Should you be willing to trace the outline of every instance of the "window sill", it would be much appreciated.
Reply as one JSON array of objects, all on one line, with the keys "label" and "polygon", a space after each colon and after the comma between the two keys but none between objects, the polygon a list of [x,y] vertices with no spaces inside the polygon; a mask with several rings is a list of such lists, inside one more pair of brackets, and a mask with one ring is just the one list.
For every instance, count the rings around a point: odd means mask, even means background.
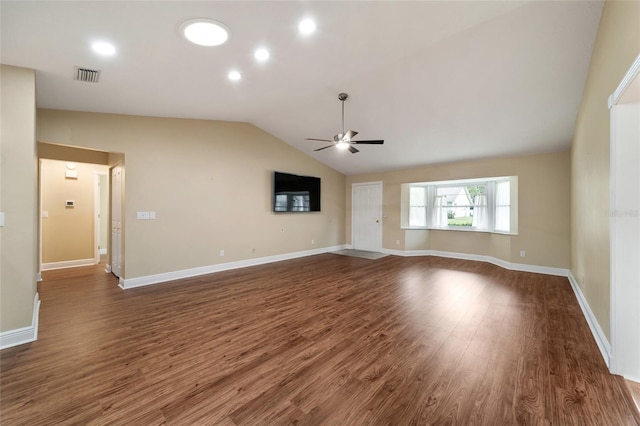
[{"label": "window sill", "polygon": [[445,228],[423,227],[401,227],[401,229],[408,230],[423,230],[446,231],[451,231],[468,232],[483,233],[503,235],[514,236],[518,235],[518,233],[513,233],[501,231],[480,230],[469,227],[449,227]]}]

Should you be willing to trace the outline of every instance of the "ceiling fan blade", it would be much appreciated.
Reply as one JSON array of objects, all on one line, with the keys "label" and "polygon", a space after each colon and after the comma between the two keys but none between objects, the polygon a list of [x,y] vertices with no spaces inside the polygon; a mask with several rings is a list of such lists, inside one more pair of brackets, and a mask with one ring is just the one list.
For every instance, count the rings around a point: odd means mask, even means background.
[{"label": "ceiling fan blade", "polygon": [[315,141],[332,142],[333,142],[333,141],[325,139],[308,138],[304,139],[306,140]]},{"label": "ceiling fan blade", "polygon": [[353,141],[350,143],[355,144],[383,144],[384,142],[384,140],[364,140],[362,141]]},{"label": "ceiling fan blade", "polygon": [[354,154],[360,151],[354,147],[350,145],[348,149],[349,149],[350,152]]},{"label": "ceiling fan blade", "polygon": [[336,146],[332,144],[333,145],[330,145],[317,149],[314,150],[314,152],[316,151],[320,151],[331,147]]},{"label": "ceiling fan blade", "polygon": [[358,132],[351,130],[350,130],[346,132],[344,136],[344,140],[350,140],[358,134]]}]

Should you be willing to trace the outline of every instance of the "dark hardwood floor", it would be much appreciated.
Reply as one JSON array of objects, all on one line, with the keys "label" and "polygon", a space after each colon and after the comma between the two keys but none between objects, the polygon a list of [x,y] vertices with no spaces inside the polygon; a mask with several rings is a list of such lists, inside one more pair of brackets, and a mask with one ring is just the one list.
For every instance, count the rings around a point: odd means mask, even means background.
[{"label": "dark hardwood floor", "polygon": [[625,381],[609,374],[566,278],[510,271],[486,263],[430,257],[386,257],[376,261],[329,254],[325,254],[124,291],[98,266],[45,272],[39,288],[41,303],[39,341],[0,352],[1,425],[93,424],[154,425],[251,425],[255,424],[404,425],[446,424],[451,425],[638,425],[640,421],[622,389]]}]

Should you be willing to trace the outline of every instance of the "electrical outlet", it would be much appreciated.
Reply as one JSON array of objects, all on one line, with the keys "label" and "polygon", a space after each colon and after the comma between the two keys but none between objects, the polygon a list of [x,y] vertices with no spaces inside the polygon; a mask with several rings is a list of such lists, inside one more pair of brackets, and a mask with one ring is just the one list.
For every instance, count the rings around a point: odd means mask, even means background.
[{"label": "electrical outlet", "polygon": [[526,252],[523,250],[521,250],[520,253],[520,257],[526,257]]},{"label": "electrical outlet", "polygon": [[313,245],[315,244],[315,240],[313,238],[311,241],[312,246]]},{"label": "electrical outlet", "polygon": [[222,248],[222,250],[220,250],[220,256],[223,257],[225,256],[225,252]]},{"label": "electrical outlet", "polygon": [[396,240],[396,244],[399,245],[400,244],[400,240]]}]

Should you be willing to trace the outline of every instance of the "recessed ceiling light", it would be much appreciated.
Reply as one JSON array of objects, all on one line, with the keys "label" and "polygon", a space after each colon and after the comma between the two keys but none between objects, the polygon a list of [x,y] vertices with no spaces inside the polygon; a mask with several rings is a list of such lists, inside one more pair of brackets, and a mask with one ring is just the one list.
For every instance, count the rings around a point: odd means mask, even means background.
[{"label": "recessed ceiling light", "polygon": [[92,49],[97,53],[103,55],[111,55],[115,54],[116,51],[115,46],[107,42],[94,42],[92,45]]},{"label": "recessed ceiling light", "polygon": [[241,79],[242,76],[241,76],[240,72],[236,71],[232,71],[228,73],[228,78],[233,81],[237,81]]},{"label": "recessed ceiling light", "polygon": [[261,48],[257,50],[256,50],[254,54],[255,59],[260,62],[263,62],[269,59],[270,55],[269,51],[267,49]]},{"label": "recessed ceiling light", "polygon": [[306,18],[299,23],[298,28],[301,34],[307,35],[310,34],[314,32],[316,28],[316,25],[314,21],[308,18]]},{"label": "recessed ceiling light", "polygon": [[228,40],[230,32],[228,28],[222,23],[209,19],[192,19],[183,23],[180,28],[181,33],[183,34],[185,38],[195,44],[203,46],[217,46],[223,44]]}]

